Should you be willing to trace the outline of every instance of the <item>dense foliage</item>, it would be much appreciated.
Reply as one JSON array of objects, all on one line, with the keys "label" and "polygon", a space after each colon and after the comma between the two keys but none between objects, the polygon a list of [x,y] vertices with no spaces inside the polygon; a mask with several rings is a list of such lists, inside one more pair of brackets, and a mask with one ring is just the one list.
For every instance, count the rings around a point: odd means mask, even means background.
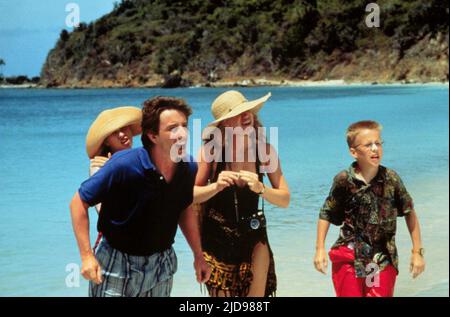
[{"label": "dense foliage", "polygon": [[448,21],[449,11],[448,0],[430,0],[426,1],[380,0],[376,2],[381,8],[381,27],[376,29],[368,28],[365,23],[367,1],[359,0],[346,1],[336,0],[153,0],[121,0],[111,13],[90,24],[82,24],[73,32],[62,31],[57,45],[50,53],[42,75],[45,79],[52,76],[54,72],[63,68],[73,70],[69,73],[82,81],[89,75],[112,80],[124,68],[132,75],[139,76],[140,81],[145,82],[149,73],[164,75],[174,72],[197,72],[206,80],[214,80],[216,76],[233,70],[235,75],[246,74],[260,75],[266,74],[294,77],[307,77],[313,74],[317,67],[310,61],[318,56],[327,56],[337,51],[344,53],[366,48],[388,45],[399,52],[399,56],[412,45],[428,34],[434,35],[440,32],[448,36]]}]

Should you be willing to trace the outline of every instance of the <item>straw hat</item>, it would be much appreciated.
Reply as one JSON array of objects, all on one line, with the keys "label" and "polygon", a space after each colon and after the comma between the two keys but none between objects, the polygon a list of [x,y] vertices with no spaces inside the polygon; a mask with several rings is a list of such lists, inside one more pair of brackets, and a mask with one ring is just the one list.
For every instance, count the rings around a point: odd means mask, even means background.
[{"label": "straw hat", "polygon": [[127,126],[131,126],[133,136],[137,135],[141,133],[141,128],[142,112],[139,108],[128,106],[119,107],[102,111],[97,117],[90,127],[86,139],[86,150],[90,159],[99,154],[103,143],[106,138],[114,132],[119,129]]},{"label": "straw hat", "polygon": [[271,94],[270,92],[264,96],[258,99],[252,101],[248,101],[240,91],[230,90],[223,93],[216,98],[212,104],[211,111],[216,121],[211,122],[209,125],[215,126],[220,122],[238,115],[247,111],[251,111],[256,114],[262,107],[264,103],[270,98]]}]

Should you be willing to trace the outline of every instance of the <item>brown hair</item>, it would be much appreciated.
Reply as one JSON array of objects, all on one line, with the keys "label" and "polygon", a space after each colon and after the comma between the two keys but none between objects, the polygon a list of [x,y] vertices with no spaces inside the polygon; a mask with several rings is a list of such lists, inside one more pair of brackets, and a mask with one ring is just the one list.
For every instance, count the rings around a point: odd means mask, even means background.
[{"label": "brown hair", "polygon": [[346,136],[347,140],[348,147],[352,147],[357,136],[361,131],[366,129],[373,130],[377,130],[381,133],[382,127],[378,122],[369,120],[364,120],[366,121],[359,121],[352,124],[347,128]]},{"label": "brown hair", "polygon": [[148,137],[147,134],[149,132],[156,135],[159,133],[160,119],[161,113],[165,110],[176,110],[182,112],[186,117],[187,120],[192,113],[192,109],[183,99],[171,97],[158,96],[147,100],[143,103],[142,116],[142,124],[141,122],[142,131],[141,140],[144,147],[151,147],[153,144]]}]

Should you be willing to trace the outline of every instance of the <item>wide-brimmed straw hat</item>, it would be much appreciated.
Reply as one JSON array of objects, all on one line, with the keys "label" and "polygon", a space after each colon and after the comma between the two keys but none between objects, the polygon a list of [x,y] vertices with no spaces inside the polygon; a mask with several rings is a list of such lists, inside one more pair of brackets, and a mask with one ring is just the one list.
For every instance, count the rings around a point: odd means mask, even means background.
[{"label": "wide-brimmed straw hat", "polygon": [[104,141],[107,137],[117,130],[130,125],[133,136],[137,135],[141,133],[141,128],[142,112],[140,108],[129,106],[123,106],[102,111],[91,125],[86,137],[86,150],[89,157],[90,158],[100,154],[101,148]]},{"label": "wide-brimmed straw hat", "polygon": [[247,111],[252,111],[253,113],[257,113],[268,99],[270,98],[271,94],[270,92],[264,96],[255,100],[249,101],[245,98],[243,94],[238,91],[232,90],[223,93],[216,98],[212,104],[211,111],[216,121],[211,122],[208,126],[215,126],[222,121],[236,116]]}]

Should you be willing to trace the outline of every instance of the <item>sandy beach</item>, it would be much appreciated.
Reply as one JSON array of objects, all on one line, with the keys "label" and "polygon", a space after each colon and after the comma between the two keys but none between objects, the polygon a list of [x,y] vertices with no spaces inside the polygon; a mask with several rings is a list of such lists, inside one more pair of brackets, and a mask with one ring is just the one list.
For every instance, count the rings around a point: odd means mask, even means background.
[{"label": "sandy beach", "polygon": [[40,88],[39,85],[33,84],[24,84],[20,85],[0,85],[0,89],[21,89],[36,88]]}]

